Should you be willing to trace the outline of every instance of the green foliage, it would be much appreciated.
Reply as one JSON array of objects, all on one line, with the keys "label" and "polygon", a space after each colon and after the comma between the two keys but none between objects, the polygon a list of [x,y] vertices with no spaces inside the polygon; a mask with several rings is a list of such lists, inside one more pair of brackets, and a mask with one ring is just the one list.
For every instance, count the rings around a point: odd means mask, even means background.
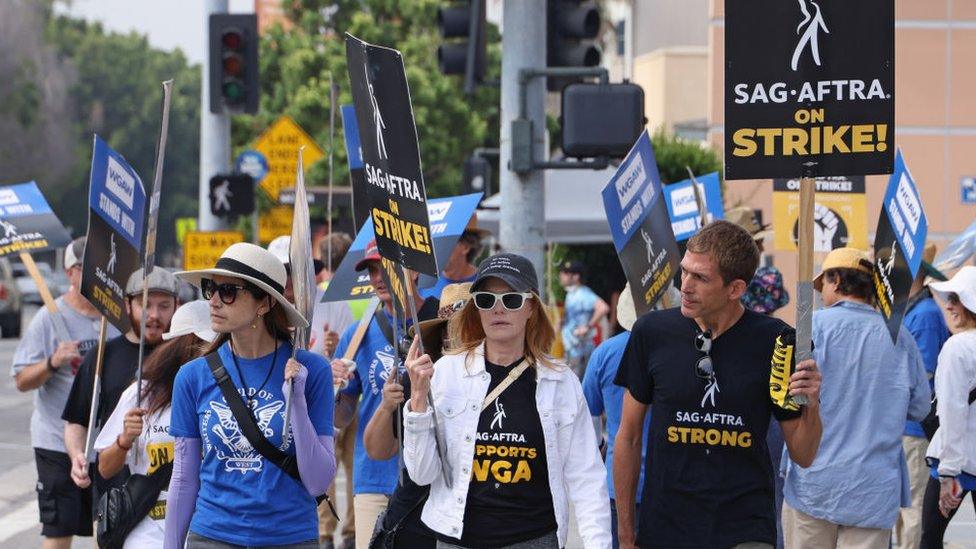
[{"label": "green foliage", "polygon": [[74,165],[65,179],[45,185],[45,195],[65,225],[73,226],[75,235],[83,232],[87,222],[87,209],[78,205],[87,204],[87,197],[93,134],[97,134],[124,156],[142,178],[147,194],[151,192],[155,152],[161,120],[162,80],[174,79],[168,140],[163,176],[157,247],[160,253],[175,250],[175,217],[196,216],[199,160],[199,122],[201,74],[199,66],[190,66],[181,51],[165,52],[152,49],[143,35],[106,32],[100,24],[64,17],[56,17],[49,20],[47,38],[58,54],[73,67],[77,76],[69,91],[72,102],[72,113],[66,126],[75,140]]},{"label": "green foliage", "polygon": [[689,177],[686,166],[690,168],[695,175],[701,175],[715,171],[722,172],[722,162],[720,157],[713,149],[702,146],[699,142],[686,140],[659,130],[652,137],[652,143],[662,182],[666,184],[677,182]]},{"label": "green foliage", "polygon": [[[328,154],[329,144],[330,77],[338,88],[337,104],[352,104],[346,63],[344,33],[349,33],[368,42],[398,49],[403,54],[418,133],[425,181],[429,198],[456,194],[461,188],[463,161],[475,147],[496,146],[499,99],[497,88],[479,88],[473,98],[463,95],[461,79],[442,75],[437,68],[436,49],[441,40],[436,24],[436,9],[444,3],[437,0],[295,0],[286,4],[286,13],[295,24],[292,29],[272,28],[263,37],[260,50],[262,93],[260,112],[255,116],[235,118],[232,138],[236,154],[250,145],[270,123],[280,115],[290,115]],[[348,185],[348,170],[340,116],[337,108],[334,147],[334,181],[336,185]],[[308,186],[326,185],[328,181],[328,155],[305,173]],[[500,52],[497,45],[489,50],[488,80],[499,78]],[[497,31],[489,25],[489,43],[498,43]]]}]

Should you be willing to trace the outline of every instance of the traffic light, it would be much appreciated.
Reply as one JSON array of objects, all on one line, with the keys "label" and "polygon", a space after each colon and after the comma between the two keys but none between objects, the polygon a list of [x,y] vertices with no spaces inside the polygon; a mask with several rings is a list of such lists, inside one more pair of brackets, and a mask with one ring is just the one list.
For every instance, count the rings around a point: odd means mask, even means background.
[{"label": "traffic light", "polygon": [[209,195],[211,213],[216,216],[223,217],[244,216],[252,214],[255,208],[255,186],[253,178],[249,175],[243,174],[220,174],[211,178],[209,184],[210,191]]},{"label": "traffic light", "polygon": [[491,168],[489,161],[479,154],[474,154],[465,160],[463,172],[463,194],[469,194],[479,192],[483,193],[482,201],[491,195],[491,185],[492,181]]},{"label": "traffic light", "polygon": [[[578,0],[547,0],[547,67],[594,67],[600,65],[602,53],[593,40],[598,35],[601,24],[600,14],[595,2],[582,2]],[[546,80],[549,91],[558,91],[570,83],[578,81],[578,78],[555,78],[551,77]]]},{"label": "traffic light", "polygon": [[568,157],[591,158],[604,156],[613,158],[626,156],[646,125],[644,93],[640,86],[632,83],[613,84],[573,83],[564,88],[562,94],[561,124],[562,128],[562,150]]},{"label": "traffic light", "polygon": [[255,14],[211,14],[209,18],[209,72],[210,112],[217,114],[232,113],[256,113],[258,109],[259,89],[258,46],[257,18]]},{"label": "traffic light", "polygon": [[438,62],[441,72],[446,75],[463,75],[465,92],[473,93],[476,84],[484,81],[486,61],[486,31],[485,27],[486,7],[486,0],[472,0],[470,1],[438,9],[437,20],[442,36],[445,40],[458,39],[443,43],[438,49]]}]

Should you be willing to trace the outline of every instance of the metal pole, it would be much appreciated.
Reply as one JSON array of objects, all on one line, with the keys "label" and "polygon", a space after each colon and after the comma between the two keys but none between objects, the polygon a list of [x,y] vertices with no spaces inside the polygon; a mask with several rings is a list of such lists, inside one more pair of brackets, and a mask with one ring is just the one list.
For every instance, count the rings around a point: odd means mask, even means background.
[{"label": "metal pole", "polygon": [[[519,115],[519,70],[527,68],[541,68],[546,66],[546,14],[544,2],[517,0],[505,0],[503,18],[504,29],[502,53],[500,161],[500,190],[501,196],[499,240],[502,250],[523,255],[531,261],[538,273],[544,273],[545,264],[544,173],[536,170],[522,174],[514,173],[508,166],[512,157],[512,123]],[[525,95],[525,116],[532,124],[533,159],[539,160],[545,159],[545,114],[544,109],[545,79],[537,78],[528,83]]]},{"label": "metal pole", "polygon": [[210,178],[219,173],[228,173],[230,166],[230,116],[226,114],[214,114],[210,112],[209,35],[209,14],[228,12],[228,0],[204,0],[204,41],[206,53],[203,64],[201,87],[200,159],[198,206],[199,230],[206,231],[225,229],[229,227],[228,223],[223,219],[213,215],[210,210],[209,185]]}]

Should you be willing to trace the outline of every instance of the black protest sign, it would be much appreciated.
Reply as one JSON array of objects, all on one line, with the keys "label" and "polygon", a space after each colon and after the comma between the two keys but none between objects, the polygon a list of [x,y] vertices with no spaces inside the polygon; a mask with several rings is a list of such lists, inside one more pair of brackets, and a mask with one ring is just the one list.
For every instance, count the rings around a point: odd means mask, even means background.
[{"label": "black protest sign", "polygon": [[927,221],[916,185],[899,150],[896,158],[894,170],[889,180],[875,236],[874,252],[875,262],[873,276],[877,306],[884,316],[893,341],[897,341],[913,281],[920,268],[927,234]]},{"label": "black protest sign", "polygon": [[433,276],[438,272],[427,212],[426,195],[421,166],[419,147],[402,57],[397,50],[370,45],[347,34],[346,44],[348,68],[360,138],[365,177],[377,242],[381,255],[409,269]]},{"label": "black protest sign", "polygon": [[894,147],[894,0],[868,0],[828,2],[823,0],[728,0],[725,5],[725,151],[726,179],[880,174],[892,172]]},{"label": "black protest sign", "polygon": [[88,234],[83,264],[81,294],[97,308],[105,318],[123,333],[131,327],[125,308],[125,287],[129,277],[140,265],[146,197],[141,179],[121,155],[113,150],[96,135],[95,140],[90,181]]},{"label": "black protest sign", "polygon": [[679,252],[667,208],[652,145],[646,129],[639,138],[602,192],[604,206],[618,256],[632,291],[636,311],[639,316],[649,311],[666,291],[679,266]]},{"label": "black protest sign", "polygon": [[50,207],[35,182],[24,183],[0,187],[0,256],[18,253],[35,253],[65,246],[71,241],[70,236]]}]

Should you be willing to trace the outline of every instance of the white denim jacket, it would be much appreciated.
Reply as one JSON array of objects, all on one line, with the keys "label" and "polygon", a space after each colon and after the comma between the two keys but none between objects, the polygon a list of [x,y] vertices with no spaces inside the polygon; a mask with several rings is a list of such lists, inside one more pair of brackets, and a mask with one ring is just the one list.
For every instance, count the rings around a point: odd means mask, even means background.
[{"label": "white denim jacket", "polygon": [[[404,462],[411,478],[419,485],[431,485],[430,495],[422,512],[422,521],[434,531],[456,538],[461,536],[481,407],[490,383],[490,376],[485,369],[484,344],[470,354],[446,355],[437,361],[431,383],[431,392],[436,408],[438,429],[447,446],[446,454],[452,474],[453,488],[448,488],[443,477],[440,457],[436,448],[431,408],[422,413],[411,412],[409,400],[405,405],[404,422]],[[586,549],[611,548],[609,497],[606,482],[606,473],[593,433],[593,428],[578,377],[561,363],[557,369],[537,365],[536,405],[539,411],[546,447],[547,467],[560,547],[566,546],[568,528],[569,500],[573,503],[579,531]]]}]

